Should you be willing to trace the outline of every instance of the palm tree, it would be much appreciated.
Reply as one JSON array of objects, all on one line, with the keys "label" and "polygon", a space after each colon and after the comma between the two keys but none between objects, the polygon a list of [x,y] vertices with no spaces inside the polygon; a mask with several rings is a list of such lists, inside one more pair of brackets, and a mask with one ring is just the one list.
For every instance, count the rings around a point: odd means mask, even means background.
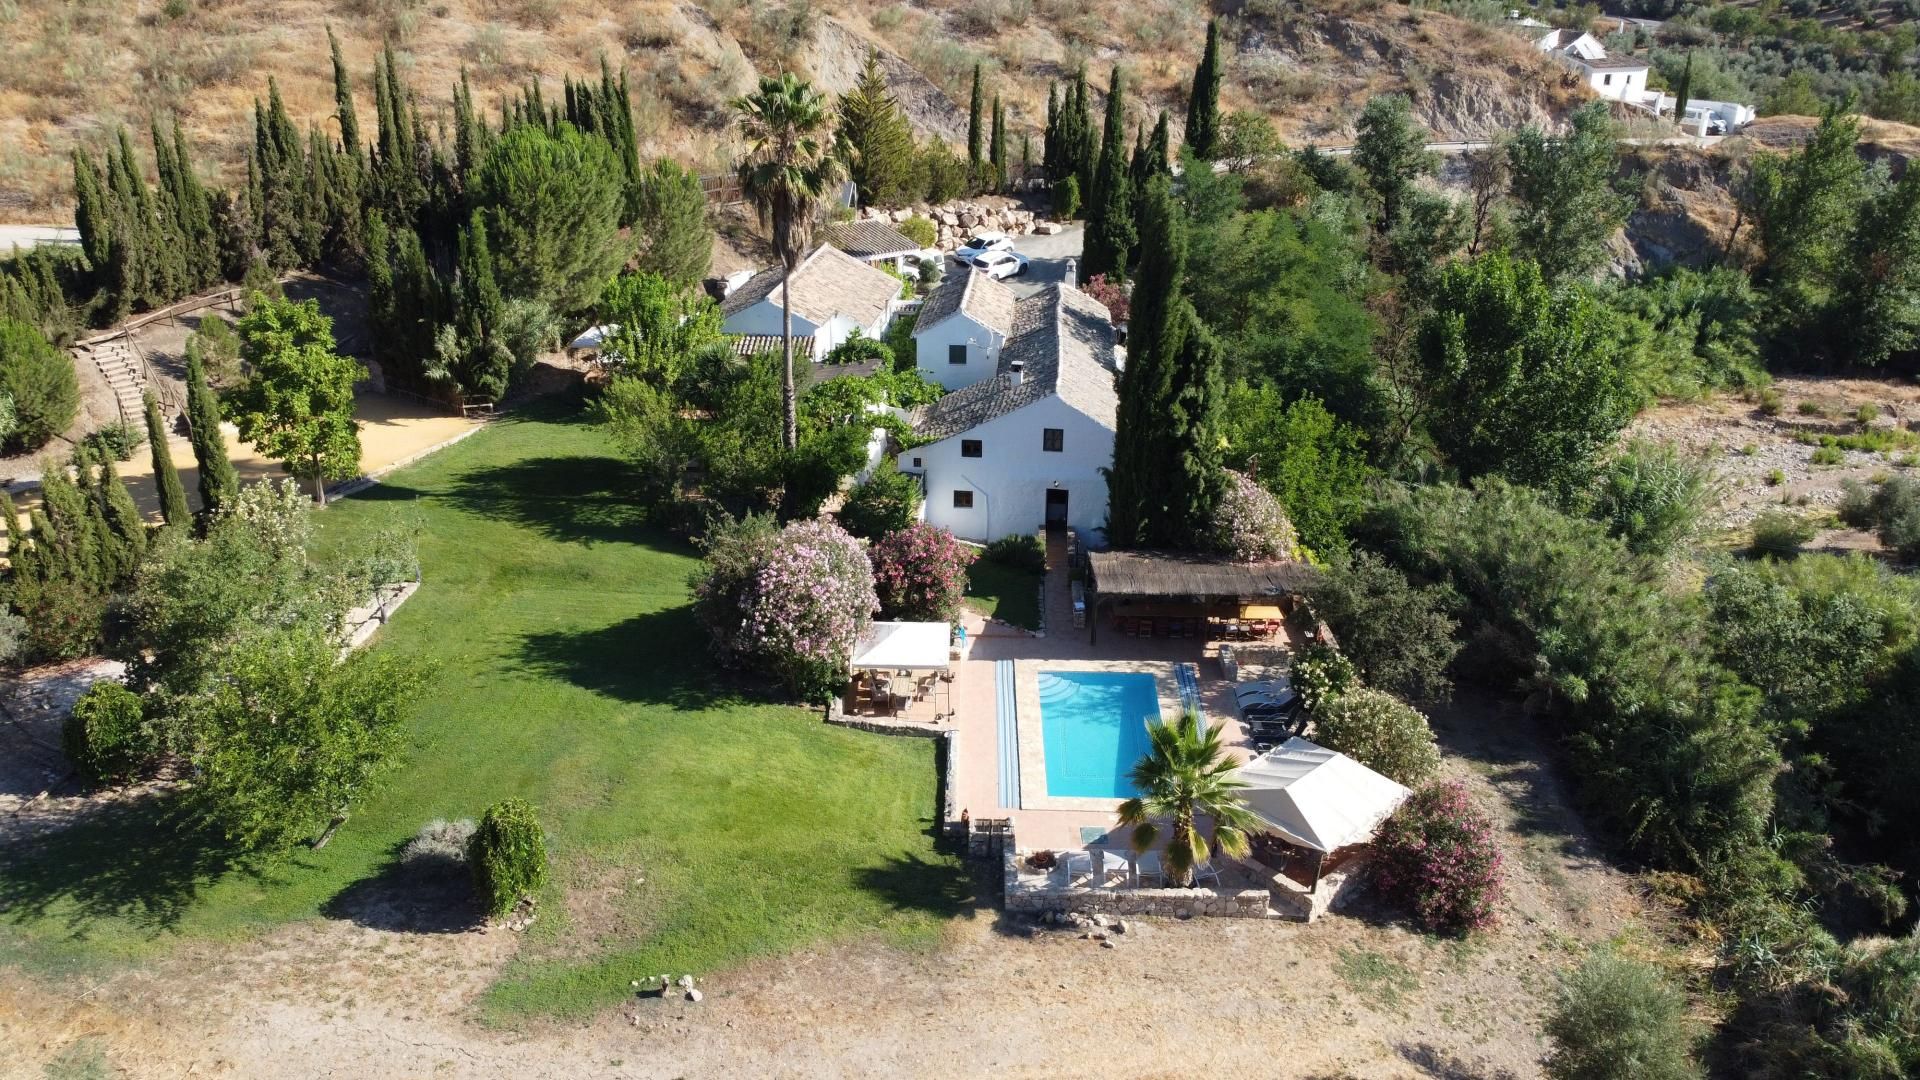
[{"label": "palm tree", "polygon": [[1190,708],[1172,726],[1156,720],[1149,722],[1150,751],[1131,769],[1130,780],[1143,795],[1123,802],[1118,811],[1119,823],[1132,828],[1131,843],[1136,853],[1149,849],[1160,839],[1163,820],[1172,828],[1164,862],[1170,877],[1184,886],[1191,884],[1194,867],[1208,857],[1208,843],[1197,824],[1201,814],[1214,819],[1213,839],[1229,855],[1244,856],[1249,850],[1249,835],[1257,826],[1257,818],[1245,807],[1239,792],[1246,786],[1233,775],[1237,765],[1225,752],[1218,728],[1203,730],[1198,713]]},{"label": "palm tree", "polygon": [[[749,152],[737,168],[744,195],[755,203],[763,227],[768,228],[788,280],[809,247],[814,223],[822,203],[842,174],[830,133],[832,117],[825,97],[789,71],[777,77],[761,77],[757,91],[732,102]],[[791,450],[797,446],[797,416],[791,333],[790,289],[783,287],[783,373],[784,445]]]}]

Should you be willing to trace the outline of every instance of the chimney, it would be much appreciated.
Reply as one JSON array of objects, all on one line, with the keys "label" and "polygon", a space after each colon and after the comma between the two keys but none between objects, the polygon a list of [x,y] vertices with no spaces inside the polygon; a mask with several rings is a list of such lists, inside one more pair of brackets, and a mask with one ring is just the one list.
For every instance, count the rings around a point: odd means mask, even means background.
[{"label": "chimney", "polygon": [[1066,261],[1062,284],[1072,287],[1077,287],[1077,262],[1075,258],[1069,257]]},{"label": "chimney", "polygon": [[1017,388],[1021,385],[1024,375],[1024,361],[1016,359],[1010,361],[1008,365],[1008,380],[1010,388]]}]

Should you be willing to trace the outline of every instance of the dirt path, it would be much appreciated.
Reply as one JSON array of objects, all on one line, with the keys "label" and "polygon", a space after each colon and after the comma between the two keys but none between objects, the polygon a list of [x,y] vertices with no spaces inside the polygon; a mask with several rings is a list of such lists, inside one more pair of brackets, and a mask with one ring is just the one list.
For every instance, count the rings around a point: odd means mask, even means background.
[{"label": "dirt path", "polygon": [[1511,892],[1501,927],[1469,942],[1438,941],[1405,929],[1363,898],[1356,911],[1308,925],[1225,921],[1140,921],[1109,950],[1070,934],[1004,922],[990,909],[954,924],[943,947],[918,953],[856,942],[773,959],[702,979],[703,1003],[644,996],[587,1024],[537,1023],[518,1031],[485,1027],[474,1020],[484,988],[511,960],[516,941],[509,931],[432,933],[381,928],[419,923],[390,912],[308,921],[241,945],[192,944],[152,968],[67,986],[11,977],[0,988],[0,1074],[21,1063],[106,1064],[138,1077],[659,1076],[1173,1076],[1199,1073],[1312,1077],[1535,1077],[1544,1047],[1536,1028],[1555,972],[1593,942],[1635,932],[1642,913],[1628,879],[1602,862],[1580,834],[1529,721],[1494,706],[1470,703],[1435,715],[1451,773],[1466,778],[1505,823]]}]

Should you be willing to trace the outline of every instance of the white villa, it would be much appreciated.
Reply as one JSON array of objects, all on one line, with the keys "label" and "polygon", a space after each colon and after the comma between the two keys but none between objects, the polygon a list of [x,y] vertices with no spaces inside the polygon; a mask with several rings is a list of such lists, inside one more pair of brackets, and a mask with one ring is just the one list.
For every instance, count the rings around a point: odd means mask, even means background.
[{"label": "white villa", "polygon": [[[871,338],[881,337],[900,302],[901,282],[887,273],[846,254],[826,243],[812,251],[795,269],[791,285],[792,329],[796,353],[818,361],[857,330]],[[727,295],[721,303],[724,333],[747,338],[778,337],[782,332],[783,294],[787,288],[782,267],[777,266],[761,271]]]},{"label": "white villa", "polygon": [[965,388],[997,373],[1002,347],[1012,332],[1016,309],[1016,296],[1012,290],[984,273],[965,271],[951,275],[930,295],[919,312],[913,333],[916,346],[916,365],[922,377],[951,391]]},{"label": "white villa", "polygon": [[[982,339],[977,379],[913,415],[914,430],[933,441],[898,455],[898,468],[923,478],[923,519],[970,540],[989,541],[1056,523],[1089,530],[1105,526],[1108,487],[1102,471],[1111,465],[1117,409],[1114,332],[1108,309],[1071,285],[1051,285],[1034,296],[1014,302],[1006,332],[990,346]],[[993,334],[1001,300],[983,274],[964,274],[956,293],[943,302],[950,314],[928,323],[924,314],[916,338],[954,322]],[[946,360],[921,344],[921,362]],[[995,355],[990,375],[985,357],[989,347]],[[952,365],[976,370],[972,355],[965,365]]]},{"label": "white villa", "polygon": [[1535,46],[1541,51],[1561,59],[1581,71],[1586,84],[1601,96],[1644,106],[1651,106],[1647,83],[1650,67],[1643,61],[1628,57],[1610,57],[1603,45],[1590,33],[1566,29],[1552,29],[1536,39]]}]

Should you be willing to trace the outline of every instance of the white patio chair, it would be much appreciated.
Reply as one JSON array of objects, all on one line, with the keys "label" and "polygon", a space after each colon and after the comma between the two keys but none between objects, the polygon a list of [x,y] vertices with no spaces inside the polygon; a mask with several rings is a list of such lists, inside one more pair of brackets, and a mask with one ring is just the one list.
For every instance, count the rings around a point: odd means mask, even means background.
[{"label": "white patio chair", "polygon": [[1134,861],[1134,868],[1137,879],[1142,883],[1150,878],[1158,885],[1164,886],[1165,876],[1160,853],[1156,851],[1148,851],[1137,854]]},{"label": "white patio chair", "polygon": [[1210,880],[1213,884],[1217,885],[1221,883],[1221,877],[1220,873],[1210,860],[1204,860],[1194,867],[1194,882],[1196,886],[1204,884]]}]

